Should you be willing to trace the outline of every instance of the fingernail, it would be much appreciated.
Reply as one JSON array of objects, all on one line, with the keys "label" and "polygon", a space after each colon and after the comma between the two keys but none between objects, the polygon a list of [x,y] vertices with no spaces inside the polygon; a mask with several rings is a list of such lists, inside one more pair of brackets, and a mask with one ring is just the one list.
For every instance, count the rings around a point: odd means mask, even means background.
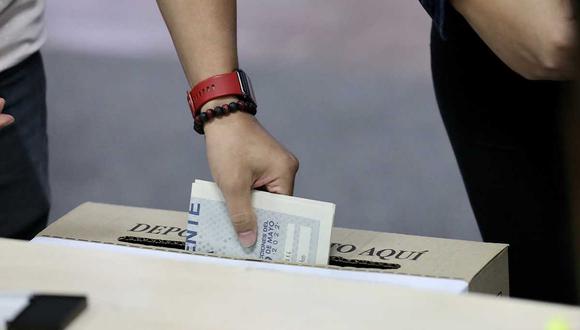
[{"label": "fingernail", "polygon": [[238,232],[238,237],[241,245],[246,248],[253,246],[256,243],[257,235],[255,230],[249,230],[251,231],[247,231],[239,233]]}]

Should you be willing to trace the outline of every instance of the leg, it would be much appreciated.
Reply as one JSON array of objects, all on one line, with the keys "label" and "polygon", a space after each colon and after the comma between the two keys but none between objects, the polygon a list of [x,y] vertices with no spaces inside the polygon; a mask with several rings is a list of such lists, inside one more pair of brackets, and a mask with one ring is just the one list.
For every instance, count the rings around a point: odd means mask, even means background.
[{"label": "leg", "polygon": [[48,165],[46,122],[45,79],[42,61],[40,54],[36,53],[23,62],[16,66],[0,73],[0,96],[6,99],[6,106],[4,112],[13,115],[16,120],[14,124],[0,131],[0,237],[6,237],[22,239],[31,239],[46,226],[49,209]]},{"label": "leg", "polygon": [[565,230],[566,204],[558,128],[559,103],[565,86],[561,83],[528,81],[513,72],[499,60],[460,17],[455,17],[447,40],[443,40],[432,30],[431,47],[433,80],[438,103],[466,188],[479,228],[485,241],[509,243],[511,296],[574,304],[573,291],[574,283],[570,271],[573,264]]}]

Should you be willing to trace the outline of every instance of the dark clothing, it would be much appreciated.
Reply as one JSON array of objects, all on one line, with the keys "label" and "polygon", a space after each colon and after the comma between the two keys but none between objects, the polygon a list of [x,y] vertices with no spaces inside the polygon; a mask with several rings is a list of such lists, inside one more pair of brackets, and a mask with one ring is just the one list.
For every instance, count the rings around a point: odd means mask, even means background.
[{"label": "dark clothing", "polygon": [[566,224],[567,208],[558,124],[562,97],[567,86],[563,82],[529,81],[507,67],[483,42],[464,19],[453,8],[446,11],[446,37],[444,41],[435,25],[431,33],[431,60],[433,79],[438,105],[454,151],[479,228],[484,241],[510,243],[509,256],[511,296],[563,303],[577,303],[574,296],[573,262]]},{"label": "dark clothing", "polygon": [[46,85],[43,65],[40,53],[35,53],[19,64],[0,73],[0,96],[6,100],[6,105],[3,112],[14,116],[16,120],[13,125],[0,130],[0,237],[5,237],[23,239],[30,239],[46,226],[49,211],[48,162],[46,125]]},{"label": "dark clothing", "polygon": [[434,27],[445,40],[446,37],[447,30],[446,21],[446,13],[451,10],[449,0],[419,0],[419,1],[426,11],[431,17],[433,21]]}]

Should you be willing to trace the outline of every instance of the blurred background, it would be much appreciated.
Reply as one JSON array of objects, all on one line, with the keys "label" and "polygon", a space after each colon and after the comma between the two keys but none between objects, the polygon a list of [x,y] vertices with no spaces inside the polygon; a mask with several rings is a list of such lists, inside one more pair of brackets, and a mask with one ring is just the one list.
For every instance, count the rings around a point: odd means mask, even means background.
[{"label": "blurred background", "polygon": [[[382,1],[273,1],[242,0],[238,6],[238,41],[241,67],[251,75],[259,106],[258,117],[265,127],[301,160],[295,191],[297,196],[337,203],[335,226],[473,240],[480,238],[434,98],[429,66],[429,40],[430,20],[417,1],[402,0]],[[194,178],[211,179],[206,161],[203,138],[193,132],[185,96],[187,85],[168,33],[154,1],[118,0],[114,1],[47,1],[48,41],[43,50],[48,82],[50,173],[52,188],[52,221],[85,201],[92,201],[186,211],[190,185]]]}]

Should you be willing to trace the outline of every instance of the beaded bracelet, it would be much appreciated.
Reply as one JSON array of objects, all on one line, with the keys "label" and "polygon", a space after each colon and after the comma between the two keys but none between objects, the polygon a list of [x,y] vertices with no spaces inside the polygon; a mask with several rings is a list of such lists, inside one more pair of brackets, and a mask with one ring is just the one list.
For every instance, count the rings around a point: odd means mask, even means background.
[{"label": "beaded bracelet", "polygon": [[215,107],[215,108],[206,110],[205,112],[201,112],[194,117],[194,130],[198,133],[202,135],[204,134],[204,124],[209,121],[215,118],[221,117],[237,111],[241,111],[253,115],[255,115],[257,111],[257,107],[255,103],[251,101],[239,100],[239,101],[230,103]]}]

